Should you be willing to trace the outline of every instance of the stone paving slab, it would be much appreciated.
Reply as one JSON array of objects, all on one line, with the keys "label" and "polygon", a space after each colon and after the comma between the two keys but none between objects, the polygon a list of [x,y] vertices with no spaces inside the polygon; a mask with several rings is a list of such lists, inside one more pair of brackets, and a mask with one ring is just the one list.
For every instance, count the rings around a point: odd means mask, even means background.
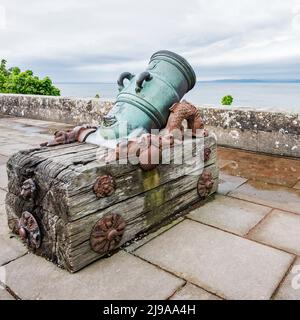
[{"label": "stone paving slab", "polygon": [[187,284],[176,292],[170,299],[171,300],[220,300],[222,299],[218,297],[192,284],[188,283]]},{"label": "stone paving slab", "polygon": [[202,206],[192,211],[187,217],[194,220],[240,235],[245,235],[252,228],[263,219],[265,215],[271,211],[270,208],[240,200],[220,195],[216,195],[214,200],[209,202]]},{"label": "stone paving slab", "polygon": [[9,233],[9,228],[7,222],[7,218],[5,209],[5,205],[3,204],[1,205],[0,206],[0,236],[3,236],[8,237]]},{"label": "stone paving slab", "polygon": [[285,187],[276,185],[269,184],[258,181],[248,181],[248,182],[239,187],[234,191],[229,193],[230,196],[249,201],[279,209],[286,211],[291,211],[300,214],[300,190]]},{"label": "stone paving slab", "polygon": [[222,297],[228,299],[269,299],[291,264],[294,256],[286,253],[228,233],[187,219],[135,251],[135,254],[165,269],[170,271],[186,280]]},{"label": "stone paving slab", "polygon": [[271,156],[227,148],[221,148],[218,152],[219,157],[224,161],[227,160],[231,160],[231,162],[222,168],[222,171],[227,174],[265,182],[290,187],[294,186],[300,176],[300,160],[281,157]]},{"label": "stone paving slab", "polygon": [[17,117],[9,116],[5,118],[2,118],[2,116],[0,116],[0,123],[5,123],[9,118],[9,122],[28,126],[43,127],[47,127],[45,128],[52,127],[57,127],[62,128],[69,127],[67,128],[76,126],[75,125],[61,122],[51,121],[36,119],[27,118],[21,117]]},{"label": "stone paving slab", "polygon": [[225,195],[234,190],[241,185],[247,181],[247,179],[241,177],[231,176],[233,175],[228,175],[222,172],[219,173],[219,178],[218,193],[221,194]]},{"label": "stone paving slab", "polygon": [[[6,163],[8,159],[8,157],[0,155],[0,165],[6,164]],[[0,144],[1,146],[1,142]]]},{"label": "stone paving slab", "polygon": [[27,248],[20,242],[20,240],[13,237],[9,237],[8,235],[0,235],[0,266],[6,264],[11,261],[20,257],[26,253],[27,252]]},{"label": "stone paving slab", "polygon": [[4,289],[2,289],[1,285],[0,288],[0,301],[3,300],[16,300]]},{"label": "stone paving slab", "polygon": [[5,203],[6,191],[0,189],[0,206],[4,204]]},{"label": "stone paving slab", "polygon": [[[223,231],[189,220],[193,219],[233,233],[243,235],[266,215],[273,206],[282,210],[293,211],[300,214],[300,160],[268,156],[219,147],[218,151],[221,183],[218,192],[225,195],[229,193],[230,197],[216,196],[215,200],[192,212],[189,219],[179,220],[176,225],[166,226],[138,241],[111,257],[97,262],[77,273],[72,275],[42,258],[26,253],[26,249],[18,239],[10,239],[3,204],[5,192],[0,189],[0,264],[4,263],[9,275],[8,280],[13,289],[25,299],[166,299],[171,296],[171,299],[218,299],[211,291],[225,298],[240,299],[269,299],[284,275],[294,256],[247,239],[243,239]],[[35,147],[51,138],[55,130],[68,129],[75,126],[60,123],[22,118],[5,117],[0,120],[0,188],[6,188],[7,181],[5,164],[9,156],[18,151]],[[294,215],[294,219],[290,219],[291,213],[275,211],[281,213],[274,218],[272,213],[250,232],[251,237],[256,231],[262,238],[254,241],[270,241],[269,245],[297,253],[299,248],[296,235],[299,230],[298,216]],[[289,283],[294,275],[290,272],[276,294],[275,299],[295,298],[300,299],[298,290],[294,290]],[[136,254],[174,273],[183,280],[133,255]],[[0,301],[3,295],[12,298],[7,291],[0,290]],[[259,179],[245,183],[248,178]],[[259,203],[253,204],[241,199]],[[300,264],[299,258],[296,263]]]},{"label": "stone paving slab", "polygon": [[[12,143],[1,145],[0,150],[0,154],[9,157],[15,153],[22,150],[26,150],[34,148],[39,147],[39,144],[30,144],[22,143],[16,142],[18,143]],[[34,141],[35,142],[36,142],[35,138]]]},{"label": "stone paving slab", "polygon": [[[44,126],[48,127],[50,125],[54,124],[58,124],[62,125],[64,124],[50,121],[41,120],[37,119],[32,119],[20,117],[11,117],[10,116],[9,121],[12,122],[23,124],[30,126],[42,127]],[[0,122],[5,121],[4,119],[1,119]]]},{"label": "stone paving slab", "polygon": [[[6,142],[1,143],[1,149],[3,145],[4,146],[8,145],[8,147],[13,143],[15,144],[28,146],[28,144],[30,144],[30,148],[32,148],[32,146],[37,147],[43,142],[50,140],[54,136],[51,134],[40,134],[42,133],[36,134],[25,134],[21,132],[17,131],[12,136],[14,137],[13,141],[9,139],[10,140],[6,140]],[[20,150],[24,150],[24,147],[20,147]]]},{"label": "stone paving slab", "polygon": [[0,132],[2,131],[1,129],[15,130],[17,132],[21,132],[27,135],[34,134],[37,136],[39,134],[52,134],[58,130],[63,130],[68,129],[76,127],[73,125],[62,123],[46,121],[32,119],[24,118],[11,118],[1,119],[0,117]]},{"label": "stone paving slab", "polygon": [[[8,179],[7,175],[6,164],[2,164],[4,165],[0,165],[0,188],[2,188],[2,189],[7,191]],[[0,149],[0,153],[1,151],[3,149]]]},{"label": "stone paving slab", "polygon": [[[14,118],[10,118],[10,122],[17,123],[22,125],[35,127],[46,128],[52,130],[65,129],[69,129],[75,127],[75,125],[68,124],[59,122],[49,121],[40,120],[17,117],[12,117]],[[0,120],[0,124],[2,121],[4,120]]]},{"label": "stone paving slab", "polygon": [[6,283],[21,299],[95,299],[99,300],[106,299],[110,299],[114,300],[119,299],[166,299],[171,296],[174,292],[184,284],[184,281],[124,251],[120,251],[109,258],[100,260],[74,274],[71,274],[40,257],[30,254],[24,256],[10,263],[6,267],[6,271],[7,279]]},{"label": "stone paving slab", "polygon": [[281,284],[274,298],[276,300],[300,300],[300,258],[297,258],[295,262],[289,272],[287,276]]},{"label": "stone paving slab", "polygon": [[[10,139],[9,141],[7,135],[5,137],[0,127],[0,145],[3,145],[9,143]],[[6,158],[8,157],[2,156],[0,154],[1,159],[2,157]]]},{"label": "stone paving slab", "polygon": [[[5,119],[0,119],[0,144],[1,146],[0,153],[9,156],[19,150],[26,149],[39,146],[40,143],[48,141],[52,138],[55,131],[63,129],[68,129],[74,127],[66,124],[53,122],[40,121],[36,120],[20,118],[7,118]],[[34,145],[31,145],[30,141],[34,141]],[[12,146],[12,141],[16,147]]]},{"label": "stone paving slab", "polygon": [[300,215],[295,214],[278,210],[274,210],[260,223],[249,233],[248,238],[273,246],[295,254],[300,256]]}]

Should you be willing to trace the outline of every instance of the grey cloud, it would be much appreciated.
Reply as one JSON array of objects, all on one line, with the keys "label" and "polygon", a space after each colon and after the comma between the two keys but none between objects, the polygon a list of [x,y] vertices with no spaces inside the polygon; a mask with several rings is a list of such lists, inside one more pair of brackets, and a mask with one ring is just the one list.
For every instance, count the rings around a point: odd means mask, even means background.
[{"label": "grey cloud", "polygon": [[300,56],[300,8],[298,0],[209,0],[170,0],[145,2],[140,0],[110,0],[96,1],[46,0],[42,1],[34,0],[21,1],[13,0],[4,0],[2,5],[6,13],[6,28],[0,30],[0,57],[6,58],[10,64],[32,69],[42,76],[48,74],[56,81],[114,81],[120,72],[127,70],[134,72],[142,71],[152,53],[157,50],[164,49],[172,50],[184,55],[194,65],[199,79],[224,78],[273,77],[286,78],[300,78],[298,57]]}]

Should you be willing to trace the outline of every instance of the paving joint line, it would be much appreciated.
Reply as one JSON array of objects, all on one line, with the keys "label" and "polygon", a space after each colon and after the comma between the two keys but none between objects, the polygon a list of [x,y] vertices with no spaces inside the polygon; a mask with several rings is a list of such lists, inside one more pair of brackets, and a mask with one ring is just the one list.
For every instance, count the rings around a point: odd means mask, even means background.
[{"label": "paving joint line", "polygon": [[172,294],[168,297],[167,298],[166,300],[170,300],[176,293],[180,291],[185,287],[188,282],[186,281],[181,285],[177,287],[179,288],[176,288]]},{"label": "paving joint line", "polygon": [[219,227],[218,227],[201,222],[188,217],[185,218],[188,219],[194,222],[207,226],[220,231],[230,234],[239,238],[253,242],[264,246],[267,247],[284,252],[285,253],[295,256],[296,254],[292,252],[287,251],[283,249],[275,247],[271,245],[249,238],[247,238],[244,236],[239,235],[227,230],[224,230]]},{"label": "paving joint line", "polygon": [[1,281],[0,282],[0,286],[2,286],[4,290],[5,290],[16,300],[22,300],[11,288]]},{"label": "paving joint line", "polygon": [[215,292],[212,292],[207,289],[201,287],[197,284],[190,280],[183,278],[179,276],[175,273],[169,270],[164,268],[159,265],[152,262],[140,256],[139,256],[133,252],[128,253],[155,267],[172,275],[173,276],[186,282],[188,282],[209,293],[216,296],[221,299],[224,300],[226,300],[226,298],[222,296]]},{"label": "paving joint line", "polygon": [[11,261],[8,261],[1,265],[1,267],[4,267],[13,262],[17,260],[18,260],[18,259],[23,257],[29,253],[29,251],[28,251],[23,254],[15,258],[10,260]]},{"label": "paving joint line", "polygon": [[[272,207],[272,206],[260,203],[259,203],[249,200],[237,197],[238,196],[231,195],[229,194],[225,196],[235,199],[241,200],[254,204],[263,206],[273,209],[279,210],[285,212],[291,213],[294,214],[298,216],[300,216],[300,213],[292,212],[294,211],[289,211],[289,210],[276,207]],[[291,187],[290,189],[292,189]],[[295,190],[297,190],[296,188]]]},{"label": "paving joint line", "polygon": [[297,256],[295,256],[290,265],[287,269],[287,270],[283,276],[283,277],[279,282],[272,294],[270,298],[271,300],[275,300],[274,299],[278,292],[281,286],[286,279],[290,272],[297,258]]},{"label": "paving joint line", "polygon": [[246,238],[248,238],[250,233],[260,224],[264,222],[270,215],[274,210],[277,210],[273,208],[271,208],[269,212],[268,210],[268,213],[265,214],[263,218],[256,223],[253,227],[248,230],[248,232],[243,236]]},{"label": "paving joint line", "polygon": [[[126,248],[129,248],[132,243],[127,246],[125,246],[122,248],[120,249],[122,250],[128,253],[129,253],[133,252],[147,244],[158,237],[174,227],[181,223],[184,220],[182,220],[171,226],[165,230],[164,230],[160,233],[154,236],[153,237],[131,251],[127,251]],[[168,223],[164,225],[163,225],[158,229],[157,230],[152,232],[153,233],[154,233],[160,229],[166,227],[170,224],[177,220],[178,219],[183,218],[185,217],[177,217],[176,219],[172,220]],[[151,231],[145,236],[145,237],[152,234],[151,233]],[[143,240],[143,236],[142,238],[138,240],[141,241]]]}]

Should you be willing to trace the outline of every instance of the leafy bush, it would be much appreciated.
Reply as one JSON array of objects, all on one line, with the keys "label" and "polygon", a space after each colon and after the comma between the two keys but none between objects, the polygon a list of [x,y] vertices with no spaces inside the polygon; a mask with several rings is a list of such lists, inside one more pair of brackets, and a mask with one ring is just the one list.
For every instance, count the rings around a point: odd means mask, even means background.
[{"label": "leafy bush", "polygon": [[0,66],[0,93],[30,94],[60,96],[60,90],[53,85],[51,80],[48,76],[43,79],[39,79],[36,75],[35,77],[30,69],[23,72],[17,67],[7,69],[6,64],[6,60],[2,59]]},{"label": "leafy bush", "polygon": [[221,101],[222,105],[231,105],[233,101],[233,97],[231,95],[227,95],[223,97]]}]

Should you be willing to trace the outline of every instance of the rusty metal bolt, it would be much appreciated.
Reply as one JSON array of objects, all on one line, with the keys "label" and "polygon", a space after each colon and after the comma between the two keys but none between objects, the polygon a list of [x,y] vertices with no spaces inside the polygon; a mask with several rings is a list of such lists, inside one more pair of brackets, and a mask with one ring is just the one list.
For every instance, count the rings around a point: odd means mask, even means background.
[{"label": "rusty metal bolt", "polygon": [[210,193],[213,187],[214,183],[213,177],[211,172],[207,170],[204,170],[200,176],[198,182],[197,187],[198,195],[203,199],[205,199]]},{"label": "rusty metal bolt", "polygon": [[101,198],[110,196],[111,195],[115,192],[116,186],[115,180],[114,180],[112,176],[108,175],[105,175],[98,177],[95,183],[94,182],[93,190],[96,195],[97,198]]},{"label": "rusty metal bolt", "polygon": [[207,162],[210,158],[211,153],[211,149],[209,147],[205,147],[204,150],[204,162]]},{"label": "rusty metal bolt", "polygon": [[114,249],[120,242],[124,233],[125,228],[126,224],[124,220],[121,215],[117,214],[106,214],[95,224],[92,230],[90,237],[90,244],[93,250],[99,254],[103,254],[108,252]]},{"label": "rusty metal bolt", "polygon": [[22,185],[21,190],[21,194],[20,192],[21,197],[27,200],[32,199],[34,198],[34,194],[36,190],[36,185],[33,179],[30,178],[30,179],[25,180]]},{"label": "rusty metal bolt", "polygon": [[37,222],[35,218],[30,212],[26,211],[24,212],[23,212],[21,217],[19,221],[18,233],[19,233],[21,239],[27,243],[28,247],[35,249],[39,248],[41,244],[41,233]]}]

